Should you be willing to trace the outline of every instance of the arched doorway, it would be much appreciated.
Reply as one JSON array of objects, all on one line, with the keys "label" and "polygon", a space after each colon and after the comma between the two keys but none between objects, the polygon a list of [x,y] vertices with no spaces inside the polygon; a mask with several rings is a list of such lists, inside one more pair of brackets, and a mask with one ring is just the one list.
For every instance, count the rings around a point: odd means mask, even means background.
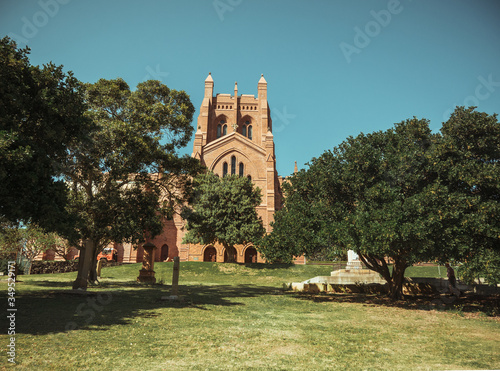
[{"label": "arched doorway", "polygon": [[255,248],[253,247],[248,247],[245,251],[245,263],[256,263],[257,261],[257,252]]},{"label": "arched doorway", "polygon": [[161,248],[160,259],[162,262],[167,260],[169,256],[168,253],[169,252],[168,245],[164,244]]},{"label": "arched doorway", "polygon": [[216,262],[216,257],[217,253],[216,249],[212,246],[210,246],[206,248],[204,252],[204,257],[203,261],[206,262]]}]

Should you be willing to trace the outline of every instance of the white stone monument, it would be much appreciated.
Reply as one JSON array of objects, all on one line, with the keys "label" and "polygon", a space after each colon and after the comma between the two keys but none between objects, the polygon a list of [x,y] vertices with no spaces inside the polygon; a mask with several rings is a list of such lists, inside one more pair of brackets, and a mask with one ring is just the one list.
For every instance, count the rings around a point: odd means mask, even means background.
[{"label": "white stone monument", "polygon": [[363,267],[358,255],[352,250],[348,250],[348,261],[346,266],[346,270],[357,269],[362,269]]},{"label": "white stone monument", "polygon": [[[348,261],[345,269],[338,269],[331,272],[331,276],[318,276],[302,282],[300,283],[292,283],[291,286],[294,290],[300,291],[304,291],[310,290],[310,284],[321,284],[326,285],[330,284],[337,285],[348,285],[371,284],[385,284],[385,280],[377,272],[364,268],[358,254],[351,250],[348,250]],[[328,290],[328,286],[321,286],[324,288],[319,291],[324,289]]]}]

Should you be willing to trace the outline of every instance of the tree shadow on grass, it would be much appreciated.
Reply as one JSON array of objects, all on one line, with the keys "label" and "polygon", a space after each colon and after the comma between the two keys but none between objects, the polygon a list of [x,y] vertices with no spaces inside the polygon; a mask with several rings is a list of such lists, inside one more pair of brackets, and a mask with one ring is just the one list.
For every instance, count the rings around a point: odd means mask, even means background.
[{"label": "tree shadow on grass", "polygon": [[353,303],[371,306],[376,306],[393,307],[411,310],[426,310],[430,311],[434,310],[455,312],[461,315],[472,317],[482,315],[495,318],[500,321],[500,295],[480,295],[469,293],[464,294],[458,299],[450,297],[446,295],[405,295],[405,300],[393,300],[383,294],[349,293],[327,293],[323,294],[301,293],[288,293],[299,299],[317,302],[346,303]]},{"label": "tree shadow on grass", "polygon": [[[179,300],[163,300],[171,294],[171,287],[164,285],[144,285],[128,283],[112,283],[102,286],[98,289],[91,289],[86,292],[76,292],[72,290],[34,290],[21,292],[16,298],[16,334],[40,334],[57,333],[79,329],[105,330],[111,325],[125,325],[142,318],[160,316],[154,310],[164,308],[172,308],[176,309],[191,308],[202,310],[212,310],[218,306],[239,306],[246,305],[240,299],[279,294],[283,294],[272,287],[245,285],[213,285],[209,286],[199,285],[179,286]],[[2,293],[0,300],[7,302],[6,294]],[[39,281],[40,286],[45,286],[44,281]]]},{"label": "tree shadow on grass", "polygon": [[289,263],[277,263],[273,264],[265,263],[241,263],[239,264],[243,265],[248,268],[255,269],[287,269],[295,266],[295,264]]}]

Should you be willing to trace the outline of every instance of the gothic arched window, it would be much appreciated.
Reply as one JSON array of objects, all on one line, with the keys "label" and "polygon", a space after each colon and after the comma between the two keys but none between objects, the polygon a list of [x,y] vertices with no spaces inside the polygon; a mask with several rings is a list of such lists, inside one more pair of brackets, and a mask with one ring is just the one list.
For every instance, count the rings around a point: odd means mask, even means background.
[{"label": "gothic arched window", "polygon": [[246,137],[247,133],[247,129],[246,125],[243,125],[242,128],[242,135]]},{"label": "gothic arched window", "polygon": [[218,124],[217,127],[217,138],[220,138],[221,136],[221,128],[222,130],[221,124]]},{"label": "gothic arched window", "polygon": [[228,170],[228,166],[227,162],[224,162],[223,165],[223,177],[227,176]]},{"label": "gothic arched window", "polygon": [[222,135],[226,135],[227,133],[227,125],[224,125],[222,129],[223,131]]},{"label": "gothic arched window", "polygon": [[242,177],[243,177],[244,173],[244,164],[241,162],[240,161],[239,168],[239,176]]},{"label": "gothic arched window", "polygon": [[252,125],[249,125],[247,129],[248,133],[248,137],[251,141],[252,139]]},{"label": "gothic arched window", "polygon": [[231,158],[231,175],[235,175],[236,173],[236,158],[237,157],[233,156]]}]

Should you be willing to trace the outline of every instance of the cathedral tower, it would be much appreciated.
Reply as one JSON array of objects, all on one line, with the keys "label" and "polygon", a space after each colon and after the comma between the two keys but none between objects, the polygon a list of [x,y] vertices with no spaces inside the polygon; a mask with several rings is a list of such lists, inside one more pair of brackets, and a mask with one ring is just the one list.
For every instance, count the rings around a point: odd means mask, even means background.
[{"label": "cathedral tower", "polygon": [[[267,83],[262,74],[258,84],[258,96],[244,94],[238,95],[238,86],[235,82],[234,94],[214,94],[214,82],[210,72],[205,81],[205,91],[198,118],[192,156],[198,159],[211,171],[220,176],[231,175],[247,176],[262,192],[262,203],[257,208],[258,214],[262,219],[265,228],[269,232],[274,213],[281,204],[281,197],[280,184],[276,170],[274,140],[272,132],[272,122],[267,97]],[[237,247],[238,253],[237,262],[244,262],[246,247]],[[194,252],[191,246],[189,249],[190,261]],[[218,256],[223,253],[218,250]],[[221,261],[217,255],[217,261]]]}]

